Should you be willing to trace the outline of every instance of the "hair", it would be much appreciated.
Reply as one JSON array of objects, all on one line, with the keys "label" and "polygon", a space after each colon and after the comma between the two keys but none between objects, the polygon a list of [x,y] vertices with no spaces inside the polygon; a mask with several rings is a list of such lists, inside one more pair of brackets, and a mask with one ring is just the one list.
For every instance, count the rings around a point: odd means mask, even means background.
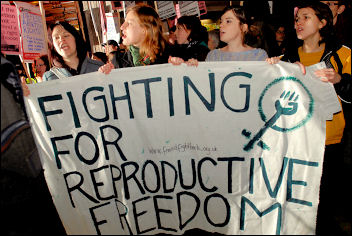
[{"label": "hair", "polygon": [[190,33],[187,39],[189,41],[204,41],[206,44],[208,41],[208,33],[206,27],[202,26],[200,21],[199,18],[193,15],[194,16],[183,16],[178,19],[177,24],[188,30],[190,30]]},{"label": "hair", "polygon": [[41,59],[44,63],[46,67],[46,71],[50,70],[49,61],[48,57],[47,55],[43,55],[39,57],[34,60],[34,65],[36,65],[38,59]]},{"label": "hair", "polygon": [[[55,27],[60,25],[74,37],[75,39],[77,54],[80,63],[84,61],[84,60],[87,56],[87,50],[86,43],[80,33],[73,26],[66,22],[58,22],[49,26],[50,27],[52,33]],[[69,68],[66,64],[63,58],[56,50],[54,46],[51,49],[51,56],[53,65],[57,66],[59,66],[54,63],[58,61],[61,65],[60,66],[65,68]]]},{"label": "hair", "polygon": [[137,16],[140,23],[142,27],[146,29],[146,36],[139,49],[140,54],[142,57],[149,56],[151,62],[154,62],[157,56],[162,54],[167,44],[167,40],[163,34],[162,22],[157,12],[151,7],[145,4],[139,4],[132,7],[127,10],[127,14],[130,12],[134,12]]},{"label": "hair", "polygon": [[96,52],[91,54],[97,57],[102,60],[104,64],[106,64],[108,60],[108,57],[105,53],[101,52]]},{"label": "hair", "polygon": [[305,1],[303,2],[297,6],[299,10],[300,9],[305,8],[310,8],[314,10],[315,14],[321,22],[324,18],[326,21],[326,25],[319,30],[320,36],[321,36],[321,40],[319,41],[319,45],[322,43],[327,42],[332,40],[333,36],[333,16],[329,6],[319,1]]},{"label": "hair", "polygon": [[221,14],[221,16],[225,14],[226,12],[231,11],[234,13],[235,17],[239,20],[241,26],[242,25],[247,24],[248,28],[248,31],[246,32],[242,32],[242,45],[247,44],[248,40],[249,42],[248,34],[250,30],[250,23],[244,10],[244,9],[234,6],[228,6],[226,7],[225,7]]}]

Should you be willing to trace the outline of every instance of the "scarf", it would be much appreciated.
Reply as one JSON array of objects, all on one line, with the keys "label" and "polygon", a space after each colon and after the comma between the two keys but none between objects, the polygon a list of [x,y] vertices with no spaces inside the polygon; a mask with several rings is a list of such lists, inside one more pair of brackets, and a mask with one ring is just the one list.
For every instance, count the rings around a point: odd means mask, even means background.
[{"label": "scarf", "polygon": [[130,46],[129,49],[131,52],[133,60],[133,64],[136,66],[142,66],[149,65],[151,63],[149,57],[150,56],[145,56],[143,59],[139,53],[139,48],[134,46]]}]

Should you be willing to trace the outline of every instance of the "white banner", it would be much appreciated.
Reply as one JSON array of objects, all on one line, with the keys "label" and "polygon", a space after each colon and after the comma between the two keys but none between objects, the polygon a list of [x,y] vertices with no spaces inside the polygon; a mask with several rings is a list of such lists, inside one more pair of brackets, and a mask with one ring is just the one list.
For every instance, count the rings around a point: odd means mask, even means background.
[{"label": "white banner", "polygon": [[97,72],[33,85],[29,85],[31,93],[25,102],[45,173],[46,179],[56,207],[67,233],[72,234],[153,234],[161,233],[180,234],[189,229],[198,228],[212,232],[227,234],[314,234],[316,221],[325,139],[325,120],[341,109],[333,85],[322,82],[311,72],[323,64],[318,64],[308,68],[304,77],[297,65],[281,62],[275,65],[269,65],[265,62],[202,62],[198,67],[174,66],[168,64],[134,68],[117,69],[106,75]]}]

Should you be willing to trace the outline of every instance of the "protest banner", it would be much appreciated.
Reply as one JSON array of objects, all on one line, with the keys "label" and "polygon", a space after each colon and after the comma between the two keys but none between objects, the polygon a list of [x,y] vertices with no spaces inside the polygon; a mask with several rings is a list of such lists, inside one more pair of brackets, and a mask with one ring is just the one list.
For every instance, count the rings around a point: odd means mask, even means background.
[{"label": "protest banner", "polygon": [[21,44],[24,62],[32,62],[35,58],[41,56],[39,55],[47,54],[47,47],[45,39],[43,23],[41,13],[39,7],[33,5],[29,3],[17,1],[15,3],[17,8],[19,12],[19,18],[21,34]]},{"label": "protest banner", "polygon": [[18,55],[21,53],[20,48],[20,39],[18,18],[17,14],[17,10],[15,6],[9,5],[1,4],[1,52],[5,54],[14,55]]},{"label": "protest banner", "polygon": [[107,75],[97,72],[28,86],[32,94],[25,99],[27,111],[43,165],[45,177],[55,205],[68,234],[155,234],[159,233],[180,234],[187,230],[195,228],[226,234],[314,234],[325,143],[325,122],[341,109],[332,84],[322,82],[311,72],[324,64],[317,64],[307,68],[307,74],[303,75],[297,65],[283,62],[273,65],[262,62],[202,62],[196,67],[164,65],[117,69]]}]

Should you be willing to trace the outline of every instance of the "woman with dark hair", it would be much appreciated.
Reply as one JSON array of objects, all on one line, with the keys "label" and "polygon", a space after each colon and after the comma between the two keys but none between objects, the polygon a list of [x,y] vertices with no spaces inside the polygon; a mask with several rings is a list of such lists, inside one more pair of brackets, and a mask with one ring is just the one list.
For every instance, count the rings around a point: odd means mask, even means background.
[{"label": "woman with dark hair", "polygon": [[172,57],[177,57],[181,58],[186,61],[192,58],[196,59],[199,61],[204,61],[209,51],[210,51],[207,44],[208,42],[208,33],[205,27],[201,25],[199,18],[195,16],[183,16],[178,19],[175,33],[176,35],[176,43],[171,54]]},{"label": "woman with dark hair", "polygon": [[68,23],[64,22],[59,22],[50,26],[52,34],[53,46],[51,50],[51,57],[54,67],[50,70],[45,73],[43,77],[43,81],[47,81],[62,78],[98,71],[100,66],[105,65],[102,62],[90,59],[87,55],[87,51],[84,40],[77,30],[72,26]]},{"label": "woman with dark hair", "polygon": [[47,55],[43,55],[35,59],[33,64],[35,75],[36,82],[43,82],[43,76],[45,72],[50,70],[49,61],[49,60]]},{"label": "woman with dark hair", "polygon": [[[303,66],[303,73],[305,73],[305,66],[309,66],[321,62],[325,62],[326,68],[317,70],[314,73],[321,81],[333,84],[340,101],[351,104],[351,84],[352,80],[351,75],[351,49],[338,43],[334,37],[333,32],[333,16],[331,11],[328,6],[321,2],[317,1],[302,2],[297,8],[297,12],[295,16],[295,25],[296,33],[301,45],[293,50],[289,47],[282,60],[290,62],[300,62]],[[344,110],[334,114],[332,120],[326,120],[326,127],[325,150],[323,162],[323,170],[320,189],[320,201],[318,209],[317,222],[317,234],[325,233],[338,234],[338,232],[328,232],[337,225],[333,216],[335,208],[333,202],[340,201],[336,197],[341,195],[344,188],[340,185],[343,165],[343,158],[341,142],[342,141],[345,124]],[[267,60],[271,64],[279,62],[279,58],[271,58]]]}]

